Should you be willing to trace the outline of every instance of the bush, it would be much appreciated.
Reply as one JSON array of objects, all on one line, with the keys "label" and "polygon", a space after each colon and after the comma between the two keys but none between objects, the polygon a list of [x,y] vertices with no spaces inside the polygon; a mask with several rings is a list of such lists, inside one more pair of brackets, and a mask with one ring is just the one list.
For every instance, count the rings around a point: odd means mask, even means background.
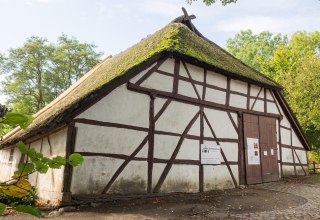
[{"label": "bush", "polygon": [[30,190],[26,196],[20,198],[7,195],[0,193],[0,203],[3,203],[8,205],[14,207],[18,205],[27,205],[34,206],[35,202],[35,201],[37,198],[37,192],[34,186],[32,189],[33,190]]}]

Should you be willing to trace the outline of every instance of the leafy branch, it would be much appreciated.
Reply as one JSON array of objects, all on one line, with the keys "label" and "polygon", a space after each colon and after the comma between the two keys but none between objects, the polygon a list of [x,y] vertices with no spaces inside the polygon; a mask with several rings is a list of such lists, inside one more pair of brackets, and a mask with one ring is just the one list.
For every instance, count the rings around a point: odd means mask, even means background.
[{"label": "leafy branch", "polygon": [[[238,1],[236,0],[220,0],[220,1],[223,6],[227,6],[226,5],[231,3],[235,3]],[[203,0],[203,3],[208,6],[209,6],[217,2],[217,0]],[[191,3],[198,0],[186,0],[188,4],[193,4]]]}]

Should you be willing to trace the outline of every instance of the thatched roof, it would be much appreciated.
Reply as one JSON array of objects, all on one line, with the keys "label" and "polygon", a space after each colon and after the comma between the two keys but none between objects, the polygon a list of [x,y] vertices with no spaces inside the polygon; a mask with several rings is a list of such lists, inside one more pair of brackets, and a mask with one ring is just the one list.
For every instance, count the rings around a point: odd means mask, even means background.
[{"label": "thatched roof", "polygon": [[33,123],[25,130],[17,128],[5,135],[2,144],[7,145],[26,138],[40,131],[60,125],[66,122],[69,118],[71,113],[78,108],[80,104],[93,97],[106,85],[117,79],[117,78],[142,65],[144,65],[153,58],[161,53],[168,52],[181,55],[196,60],[197,62],[206,64],[231,75],[269,88],[280,89],[279,85],[267,77],[246,65],[215,44],[206,39],[196,31],[192,31],[188,27],[177,20],[175,20],[160,30],[142,40],[138,43],[112,58],[104,60],[55,100],[35,115]]}]

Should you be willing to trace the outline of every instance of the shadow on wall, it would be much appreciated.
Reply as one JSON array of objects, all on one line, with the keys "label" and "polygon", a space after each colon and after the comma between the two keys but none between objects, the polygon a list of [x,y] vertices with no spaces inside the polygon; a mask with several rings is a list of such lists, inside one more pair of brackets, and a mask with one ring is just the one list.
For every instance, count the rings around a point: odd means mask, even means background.
[{"label": "shadow on wall", "polygon": [[115,181],[115,182],[111,188],[108,193],[121,194],[125,194],[130,193],[128,194],[137,193],[146,193],[146,182],[139,176],[134,176],[133,178],[129,179],[124,179],[122,176],[119,180]]}]

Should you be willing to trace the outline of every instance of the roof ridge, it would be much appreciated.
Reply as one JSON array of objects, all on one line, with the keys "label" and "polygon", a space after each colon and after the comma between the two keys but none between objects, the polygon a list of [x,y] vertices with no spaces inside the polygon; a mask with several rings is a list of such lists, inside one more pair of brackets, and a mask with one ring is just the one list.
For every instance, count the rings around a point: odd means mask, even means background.
[{"label": "roof ridge", "polygon": [[236,57],[225,49],[221,47],[215,43],[204,36],[195,26],[192,22],[191,20],[197,17],[193,16],[195,15],[191,15],[189,16],[185,8],[183,7],[182,6],[182,10],[184,14],[176,18],[172,21],[169,23],[179,23],[183,24],[189,29],[200,37],[208,42],[213,45],[217,47],[223,52],[232,57],[243,64],[244,65],[253,70],[258,74],[266,79],[271,81],[281,88],[282,90],[283,88],[283,87],[271,78],[269,77],[245,63],[243,61]]}]

